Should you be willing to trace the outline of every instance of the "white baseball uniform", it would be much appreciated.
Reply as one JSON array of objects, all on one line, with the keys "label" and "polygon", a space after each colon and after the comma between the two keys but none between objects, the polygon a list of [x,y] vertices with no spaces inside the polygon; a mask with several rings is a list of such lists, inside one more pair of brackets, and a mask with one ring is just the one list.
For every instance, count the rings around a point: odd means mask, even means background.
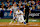
[{"label": "white baseball uniform", "polygon": [[15,19],[15,15],[14,17],[15,13],[16,12],[18,7],[14,8],[13,6],[13,19]]},{"label": "white baseball uniform", "polygon": [[17,8],[19,7],[15,7],[15,9],[13,6],[12,8],[8,9],[10,8],[6,9],[9,10],[13,11],[13,19],[15,19],[15,15],[14,17],[16,10],[17,12]]},{"label": "white baseball uniform", "polygon": [[17,18],[19,23],[20,22],[24,22],[24,18],[23,15],[19,15],[24,13],[20,10],[18,11],[20,12],[16,11]]}]

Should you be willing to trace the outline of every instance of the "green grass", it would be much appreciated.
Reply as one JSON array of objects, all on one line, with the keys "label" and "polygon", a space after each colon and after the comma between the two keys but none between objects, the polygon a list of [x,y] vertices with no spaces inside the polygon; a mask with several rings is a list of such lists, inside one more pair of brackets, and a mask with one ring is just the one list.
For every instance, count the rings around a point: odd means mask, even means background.
[{"label": "green grass", "polygon": [[[13,21],[14,23],[13,19],[0,19],[0,22],[9,22]],[[40,19],[29,19],[28,22],[40,22]],[[17,21],[16,20],[16,22],[17,22]]]},{"label": "green grass", "polygon": [[0,19],[0,22],[10,22],[14,19]]},{"label": "green grass", "polygon": [[40,19],[30,19],[27,21],[32,22],[40,22]]}]

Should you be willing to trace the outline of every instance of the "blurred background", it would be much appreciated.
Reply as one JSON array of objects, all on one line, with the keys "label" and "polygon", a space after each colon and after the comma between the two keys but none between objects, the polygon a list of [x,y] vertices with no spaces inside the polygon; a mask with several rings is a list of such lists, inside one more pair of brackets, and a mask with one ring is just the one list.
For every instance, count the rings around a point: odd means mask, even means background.
[{"label": "blurred background", "polygon": [[[24,13],[25,10],[24,9],[26,6],[27,4],[29,8],[29,19],[37,19],[37,22],[39,18],[40,20],[40,1],[38,0],[0,0],[0,19],[12,19],[13,18],[13,11],[11,16],[9,16],[11,8],[13,5],[13,4],[17,4],[13,6],[17,7],[21,8],[19,9],[22,10]],[[25,18],[24,17],[24,19],[25,19]]]}]

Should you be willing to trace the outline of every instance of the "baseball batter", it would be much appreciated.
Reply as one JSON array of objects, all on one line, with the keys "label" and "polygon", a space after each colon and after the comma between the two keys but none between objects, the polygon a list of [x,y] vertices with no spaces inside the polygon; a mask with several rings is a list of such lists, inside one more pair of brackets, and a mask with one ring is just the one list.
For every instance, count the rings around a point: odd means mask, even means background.
[{"label": "baseball batter", "polygon": [[26,22],[24,21],[23,12],[22,11],[18,9],[16,12],[16,16],[18,20],[18,22]]}]

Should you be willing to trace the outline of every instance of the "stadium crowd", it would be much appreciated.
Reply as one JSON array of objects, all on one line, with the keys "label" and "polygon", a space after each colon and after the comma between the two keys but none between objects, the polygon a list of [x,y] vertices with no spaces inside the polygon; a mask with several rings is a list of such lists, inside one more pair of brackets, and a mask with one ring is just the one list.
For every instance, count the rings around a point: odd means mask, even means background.
[{"label": "stadium crowd", "polygon": [[13,8],[18,8],[19,7],[21,11],[22,9],[23,13],[25,11],[25,7],[28,6],[29,7],[29,11],[31,14],[31,11],[36,10],[34,11],[39,10],[40,12],[40,1],[33,1],[33,0],[26,2],[28,1],[24,0],[24,2],[21,1],[17,2],[13,0],[12,2],[8,2],[10,1],[8,0],[5,2],[0,2],[0,10],[5,10],[3,11],[7,10],[7,11],[12,9]]}]

